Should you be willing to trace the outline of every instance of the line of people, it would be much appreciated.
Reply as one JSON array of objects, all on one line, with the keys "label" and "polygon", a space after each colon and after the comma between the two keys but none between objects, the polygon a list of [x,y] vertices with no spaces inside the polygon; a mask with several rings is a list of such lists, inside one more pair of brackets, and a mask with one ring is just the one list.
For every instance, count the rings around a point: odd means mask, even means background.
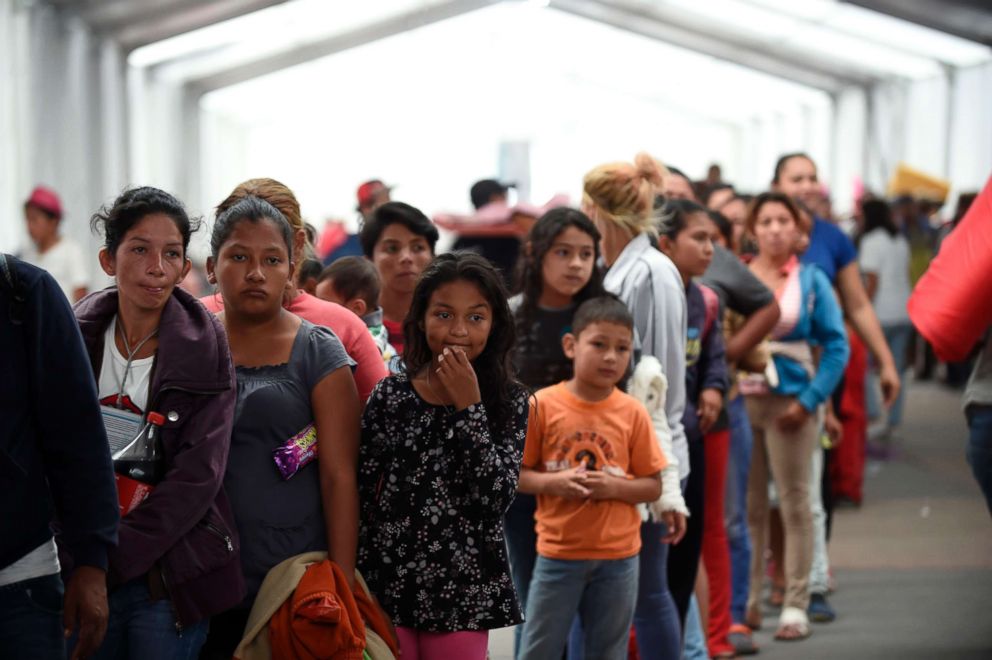
[{"label": "line of people", "polygon": [[[17,492],[40,494],[34,510],[5,505],[29,533],[4,538],[0,560],[0,609],[13,613],[0,628],[0,652],[34,645],[60,656],[64,638],[73,657],[257,657],[253,640],[287,561],[321,551],[342,578],[329,589],[341,603],[367,607],[348,629],[373,631],[406,658],[486,658],[489,630],[517,624],[516,653],[520,658],[605,657],[678,658],[700,647],[713,658],[757,651],[749,632],[761,626],[766,538],[783,595],[777,639],[803,640],[826,604],[826,529],[820,491],[824,419],[849,357],[844,313],[878,361],[887,402],[897,397],[900,379],[841,233],[802,204],[816,180],[813,162],[801,153],[782,157],[770,191],[748,202],[733,194],[717,213],[694,202],[682,174],[642,152],[633,161],[603,164],[585,175],[581,209],[557,208],[538,219],[523,242],[516,296],[510,297],[498,268],[472,252],[434,255],[439,231],[419,209],[392,200],[370,210],[358,237],[365,257],[342,259],[314,278],[316,296],[302,290],[297,269],[309,247],[298,201],[289,188],[269,178],[246,181],[218,206],[211,231],[207,276],[217,292],[198,300],[178,286],[191,268],[186,249],[199,224],[170,193],[148,187],[130,189],[92,219],[105,238],[99,266],[116,284],[69,307],[44,272],[13,260],[5,344],[25,347],[7,367],[2,403],[16,423],[2,441]],[[137,437],[154,423],[161,477],[137,506],[125,508],[113,489],[111,447],[117,438]],[[318,641],[346,654],[365,647],[366,636],[339,634]],[[287,631],[272,616],[269,640],[313,636],[312,629]],[[72,400],[72,416],[44,414],[40,402]],[[68,577],[63,623],[54,612],[62,597],[59,572]],[[774,485],[780,542],[777,547],[768,484]],[[47,532],[53,508],[60,544]],[[748,264],[738,258],[747,240],[753,248]]]}]

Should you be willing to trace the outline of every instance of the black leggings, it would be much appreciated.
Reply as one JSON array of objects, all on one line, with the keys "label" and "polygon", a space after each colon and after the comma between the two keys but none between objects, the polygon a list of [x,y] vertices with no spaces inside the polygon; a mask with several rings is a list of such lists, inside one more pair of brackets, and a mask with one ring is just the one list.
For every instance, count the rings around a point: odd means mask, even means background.
[{"label": "black leggings", "polygon": [[702,547],[705,480],[705,453],[703,439],[699,437],[690,437],[688,441],[690,470],[684,495],[686,505],[691,514],[687,520],[687,530],[685,536],[678,544],[670,547],[667,570],[669,588],[679,613],[681,626],[684,630],[686,617],[691,597],[694,591]]},{"label": "black leggings", "polygon": [[208,636],[199,656],[199,660],[230,660],[243,637],[250,612],[250,609],[233,609],[215,616],[211,618]]}]

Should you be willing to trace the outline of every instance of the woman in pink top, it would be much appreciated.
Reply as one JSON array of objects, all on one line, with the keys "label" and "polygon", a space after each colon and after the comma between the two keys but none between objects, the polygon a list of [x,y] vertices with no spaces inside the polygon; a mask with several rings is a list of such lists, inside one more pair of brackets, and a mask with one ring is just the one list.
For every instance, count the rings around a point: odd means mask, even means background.
[{"label": "woman in pink top", "polygon": [[[354,370],[354,377],[360,397],[363,402],[367,399],[376,383],[387,375],[387,370],[375,343],[361,319],[342,306],[316,298],[299,288],[294,288],[286,292],[283,303],[285,309],[314,324],[330,328],[340,340],[348,354],[357,364]],[[307,240],[298,202],[292,191],[282,183],[270,178],[257,178],[240,183],[225,200],[218,205],[216,212],[220,214],[247,196],[256,196],[273,205],[287,218],[294,230],[293,262],[299,263],[304,259]],[[223,310],[224,300],[218,291],[201,299],[202,304],[215,313]],[[210,284],[217,283],[211,278]]]}]

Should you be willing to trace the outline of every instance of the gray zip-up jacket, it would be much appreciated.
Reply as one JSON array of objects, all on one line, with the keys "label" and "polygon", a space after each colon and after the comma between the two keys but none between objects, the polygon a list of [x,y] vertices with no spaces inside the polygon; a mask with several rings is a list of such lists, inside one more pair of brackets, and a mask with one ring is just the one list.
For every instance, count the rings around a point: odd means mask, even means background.
[{"label": "gray zip-up jacket", "polygon": [[628,307],[633,315],[638,345],[642,355],[652,355],[661,362],[668,384],[665,406],[665,412],[673,435],[672,444],[674,457],[678,462],[680,480],[689,475],[688,446],[682,422],[686,400],[686,360],[687,306],[684,288],[680,274],[672,261],[651,245],[648,234],[640,234],[630,241],[607,272],[604,281],[605,288],[617,295]]}]

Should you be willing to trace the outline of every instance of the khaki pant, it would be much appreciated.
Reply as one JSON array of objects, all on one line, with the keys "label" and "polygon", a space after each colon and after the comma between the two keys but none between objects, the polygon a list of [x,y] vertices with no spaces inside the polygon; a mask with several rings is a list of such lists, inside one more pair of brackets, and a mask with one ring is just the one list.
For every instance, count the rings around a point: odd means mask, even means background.
[{"label": "khaki pant", "polygon": [[768,484],[769,475],[774,480],[783,521],[786,589],[783,607],[794,607],[806,611],[809,601],[808,583],[812,561],[813,530],[809,488],[811,458],[818,439],[819,415],[813,415],[796,431],[787,434],[779,428],[777,420],[794,398],[770,394],[746,397],[747,410],[753,431],[753,445],[748,483],[747,504],[748,524],[752,542],[748,612],[759,612],[765,565],[765,555],[769,513]]}]

